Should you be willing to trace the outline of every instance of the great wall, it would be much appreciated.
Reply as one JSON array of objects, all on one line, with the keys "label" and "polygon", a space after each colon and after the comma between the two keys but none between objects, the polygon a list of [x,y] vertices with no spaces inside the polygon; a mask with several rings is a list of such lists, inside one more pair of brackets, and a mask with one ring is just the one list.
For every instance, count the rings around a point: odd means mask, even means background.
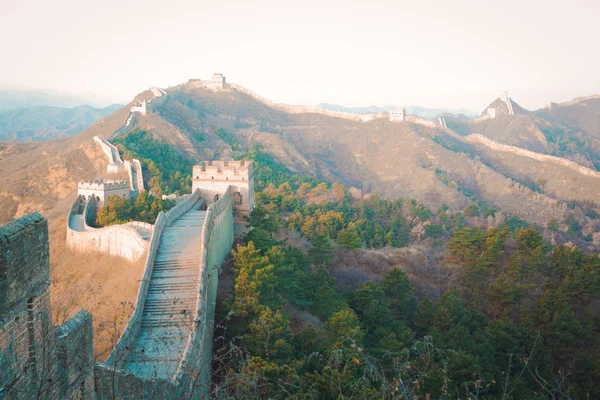
[{"label": "great wall", "polygon": [[272,108],[292,114],[297,114],[310,113],[317,114],[359,122],[368,122],[376,119],[387,118],[392,122],[408,122],[433,127],[439,126],[436,121],[405,114],[402,109],[402,118],[395,117],[394,112],[364,113],[366,114],[354,114],[346,112],[336,111],[326,109],[314,106],[298,105],[290,105],[273,102],[238,84],[229,83],[228,86],[232,89],[245,94],[266,105]]},{"label": "great wall", "polygon": [[[97,244],[97,250],[131,259],[140,257],[140,249],[146,246],[144,274],[139,286],[136,307],[127,326],[106,362],[102,364],[93,362],[91,316],[83,311],[61,327],[50,328],[51,314],[49,299],[49,256],[47,221],[37,213],[24,217],[0,229],[0,289],[8,295],[0,300],[0,363],[3,372],[0,376],[0,398],[29,399],[36,391],[51,399],[75,398],[172,399],[184,397],[204,399],[209,389],[211,373],[213,322],[220,266],[230,252],[238,221],[253,208],[253,167],[250,161],[203,162],[194,168],[194,192],[167,212],[160,212],[153,226],[137,222],[97,229],[90,226],[97,210],[98,197],[79,195],[69,214],[67,241]],[[51,353],[36,355],[50,345],[54,346]],[[47,382],[44,374],[50,374],[53,378]]]},{"label": "great wall", "polygon": [[94,197],[86,198],[79,194],[68,214],[68,220],[66,243],[72,250],[83,251],[93,250],[106,254],[122,257],[132,262],[139,260],[145,254],[148,247],[148,240],[152,233],[152,224],[134,221],[124,224],[98,228],[93,227],[96,217],[97,201]]},{"label": "great wall", "polygon": [[[52,327],[49,294],[49,254],[47,221],[36,212],[0,228],[0,369],[0,400],[37,398],[58,399],[72,398],[89,399],[150,399],[205,398],[209,391],[211,367],[214,313],[220,267],[229,253],[242,216],[251,211],[254,204],[253,163],[246,161],[207,161],[193,167],[192,193],[167,212],[159,212],[154,225],[133,221],[126,224],[97,228],[93,227],[96,215],[110,195],[130,198],[145,190],[141,163],[137,160],[122,160],[116,147],[105,138],[93,137],[107,156],[107,172],[116,173],[125,169],[129,181],[81,181],[78,185],[78,194],[69,211],[67,221],[67,245],[76,250],[95,250],[134,261],[145,257],[145,266],[133,315],[109,357],[103,364],[94,362],[92,316],[83,310],[60,327]],[[449,134],[462,141],[547,162],[556,163],[588,176],[600,177],[600,173],[564,159],[498,143],[478,134],[463,137],[446,128]],[[315,113],[362,122],[386,117],[387,113],[358,115],[331,111],[313,107],[275,104],[237,85],[229,85],[236,90],[248,94],[270,106],[292,113]],[[394,110],[388,114],[392,122],[409,122],[448,128],[442,116],[436,122],[405,115],[404,110]],[[131,126],[136,113],[146,114],[146,100],[131,108],[124,125],[112,137],[124,132]],[[225,87],[225,78],[214,77],[209,81],[201,81],[213,91]],[[167,93],[154,87],[151,95],[158,97]]]},{"label": "great wall", "polygon": [[596,178],[600,178],[600,172],[588,168],[569,160],[560,157],[538,153],[518,147],[502,144],[492,140],[480,134],[471,134],[465,137],[459,137],[464,141],[471,143],[479,143],[497,151],[506,152],[530,158],[539,161],[552,163],[566,167],[580,174]]}]

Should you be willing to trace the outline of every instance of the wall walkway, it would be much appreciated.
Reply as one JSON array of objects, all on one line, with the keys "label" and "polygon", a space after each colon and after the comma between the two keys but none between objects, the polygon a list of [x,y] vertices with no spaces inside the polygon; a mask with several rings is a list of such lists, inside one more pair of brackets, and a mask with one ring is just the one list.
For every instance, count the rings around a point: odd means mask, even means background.
[{"label": "wall walkway", "polygon": [[[208,392],[211,370],[214,315],[218,282],[218,269],[230,252],[234,236],[232,195],[229,187],[223,197],[204,211],[205,201],[198,190],[167,213],[160,213],[155,224],[143,279],[140,286],[136,308],[117,345],[102,368],[106,371],[112,371],[114,381],[120,386],[129,381],[137,393],[143,393],[145,398],[156,399],[163,398],[165,390],[191,398],[203,398]],[[111,389],[109,384],[102,382],[96,386]]]}]

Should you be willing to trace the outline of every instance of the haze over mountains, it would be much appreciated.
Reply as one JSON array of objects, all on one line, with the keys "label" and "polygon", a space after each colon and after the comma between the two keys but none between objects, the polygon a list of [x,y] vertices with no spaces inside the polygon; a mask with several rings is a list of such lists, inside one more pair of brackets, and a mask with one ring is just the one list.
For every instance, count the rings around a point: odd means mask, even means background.
[{"label": "haze over mountains", "polygon": [[[582,237],[588,238],[590,245],[597,222],[595,212],[600,194],[599,178],[592,173],[587,174],[568,164],[569,160],[593,170],[600,165],[600,133],[595,122],[600,114],[600,99],[588,98],[534,112],[524,110],[512,99],[515,115],[510,115],[499,98],[490,104],[496,109],[496,118],[467,120],[462,117],[446,117],[447,128],[437,125],[433,127],[410,122],[393,123],[384,117],[365,122],[312,113],[291,113],[232,87],[222,91],[209,91],[188,83],[167,89],[167,95],[157,97],[150,91],[142,92],[133,102],[93,125],[76,137],[61,139],[60,146],[51,140],[33,148],[22,145],[3,145],[1,152],[0,175],[11,182],[0,201],[3,207],[2,223],[32,210],[52,208],[38,182],[47,179],[48,171],[65,171],[54,178],[66,190],[51,194],[55,201],[74,195],[76,180],[96,178],[91,172],[101,169],[80,160],[93,149],[92,135],[110,137],[125,122],[130,107],[140,100],[150,100],[148,115],[138,115],[127,129],[149,130],[156,139],[167,142],[188,157],[197,160],[227,157],[232,154],[234,139],[243,150],[256,141],[293,171],[336,181],[361,190],[364,195],[378,194],[386,197],[416,199],[435,209],[445,205],[454,211],[463,210],[472,203],[545,227],[549,220],[556,219],[566,232],[569,216],[577,218]],[[507,151],[499,151],[480,138],[488,138],[499,144],[515,146]],[[557,159],[539,160],[534,157],[544,154],[555,155]],[[54,148],[52,160],[44,159],[50,148]],[[24,166],[15,172],[9,167],[16,164]],[[521,150],[535,151],[533,157]],[[560,239],[561,231],[551,234]]]},{"label": "haze over mountains", "polygon": [[56,91],[32,89],[0,88],[0,141],[18,141],[23,142],[44,140],[77,134],[99,119],[110,114],[122,106],[117,104],[111,104],[108,100],[93,94],[73,94]]},{"label": "haze over mountains", "polygon": [[80,132],[99,119],[111,114],[123,106],[115,105],[103,108],[95,108],[85,105],[70,108],[41,106],[37,106],[26,108],[17,108],[0,112],[0,141],[17,141],[22,142],[39,141],[74,135]]}]

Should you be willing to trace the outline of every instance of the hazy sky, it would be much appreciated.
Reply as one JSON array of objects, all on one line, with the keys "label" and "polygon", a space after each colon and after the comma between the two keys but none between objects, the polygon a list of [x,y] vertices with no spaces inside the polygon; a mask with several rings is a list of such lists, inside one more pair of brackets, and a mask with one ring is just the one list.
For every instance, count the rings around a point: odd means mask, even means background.
[{"label": "hazy sky", "polygon": [[528,108],[537,108],[547,101],[563,101],[600,92],[600,0],[518,0],[490,1],[476,0],[350,1],[306,0],[290,2],[285,0],[205,1],[53,0],[0,0],[0,83],[101,94],[118,101],[126,101],[150,86],[168,87],[194,78],[206,78],[215,71],[224,73],[229,81],[241,84],[274,101],[296,104],[337,103],[354,106],[392,104],[481,109],[507,89],[513,99]]}]

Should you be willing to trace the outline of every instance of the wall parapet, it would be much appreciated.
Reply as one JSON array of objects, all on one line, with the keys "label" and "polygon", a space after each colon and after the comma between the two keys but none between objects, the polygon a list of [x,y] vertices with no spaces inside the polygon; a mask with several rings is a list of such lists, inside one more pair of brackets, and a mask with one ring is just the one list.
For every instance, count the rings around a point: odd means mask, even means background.
[{"label": "wall parapet", "polygon": [[123,164],[121,157],[117,148],[109,142],[106,138],[102,138],[98,136],[94,136],[94,140],[99,144],[106,155],[108,159],[107,172],[112,173],[117,173]]},{"label": "wall parapet", "polygon": [[123,370],[110,367],[97,363],[94,368],[95,385],[96,395],[98,399],[114,399],[135,400],[140,399],[155,400],[174,399],[178,389],[178,385],[164,379],[156,378],[145,378]]},{"label": "wall parapet", "polygon": [[[94,385],[94,365],[93,332],[92,315],[84,310],[80,310],[77,314],[60,326],[56,328],[56,338],[57,342],[56,351],[56,360],[58,365],[59,389],[60,393],[69,394],[68,398],[74,398],[83,394],[83,398],[92,398]],[[86,393],[81,393],[82,385]]]}]

